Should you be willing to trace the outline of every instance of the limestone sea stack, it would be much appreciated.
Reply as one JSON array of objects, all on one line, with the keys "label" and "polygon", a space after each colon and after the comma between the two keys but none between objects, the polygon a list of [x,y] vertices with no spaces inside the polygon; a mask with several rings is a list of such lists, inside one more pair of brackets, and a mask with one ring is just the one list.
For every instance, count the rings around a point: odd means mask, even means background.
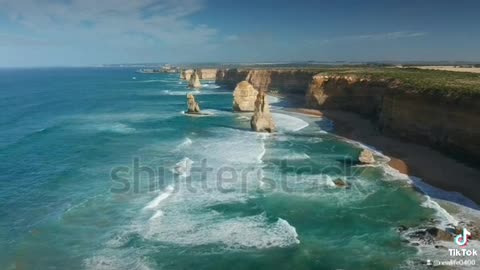
[{"label": "limestone sea stack", "polygon": [[251,112],[255,111],[255,103],[258,93],[258,92],[250,83],[246,81],[241,81],[243,82],[238,83],[233,93],[234,98],[233,103],[233,110],[239,112]]},{"label": "limestone sea stack", "polygon": [[262,90],[257,95],[255,103],[255,108],[254,113],[251,119],[251,126],[252,130],[259,132],[267,132],[272,133],[275,129],[275,125],[272,118],[271,114],[269,110],[269,105],[266,96]]},{"label": "limestone sea stack", "polygon": [[191,76],[189,82],[189,87],[192,88],[198,89],[202,87],[199,76],[197,72],[198,71],[194,71]]},{"label": "limestone sea stack", "polygon": [[365,149],[360,153],[359,160],[360,162],[364,164],[370,164],[375,163],[375,160],[372,152],[366,149]]},{"label": "limestone sea stack", "polygon": [[188,108],[187,113],[192,114],[199,114],[200,112],[200,108],[197,102],[196,102],[193,94],[189,93],[188,95],[187,93],[187,102]]}]

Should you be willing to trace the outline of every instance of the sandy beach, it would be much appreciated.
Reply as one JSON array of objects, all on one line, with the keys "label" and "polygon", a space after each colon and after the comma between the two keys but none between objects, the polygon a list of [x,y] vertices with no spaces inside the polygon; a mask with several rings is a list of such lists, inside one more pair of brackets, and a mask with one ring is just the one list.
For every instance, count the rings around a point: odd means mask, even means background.
[{"label": "sandy beach", "polygon": [[296,110],[297,112],[314,116],[322,116],[334,121],[335,133],[340,136],[372,146],[391,158],[389,165],[402,173],[418,177],[429,184],[447,191],[459,192],[477,203],[480,203],[480,181],[480,171],[464,164],[439,152],[428,147],[412,143],[402,141],[382,135],[378,132],[372,122],[353,113],[334,110],[329,110],[321,111],[301,108]]}]

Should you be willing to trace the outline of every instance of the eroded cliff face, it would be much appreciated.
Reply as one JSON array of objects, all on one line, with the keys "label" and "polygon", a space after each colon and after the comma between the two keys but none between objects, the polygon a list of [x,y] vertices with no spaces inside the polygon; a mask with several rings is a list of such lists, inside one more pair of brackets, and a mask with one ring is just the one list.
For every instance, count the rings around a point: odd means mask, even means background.
[{"label": "eroded cliff face", "polygon": [[189,81],[194,71],[193,69],[186,69],[188,70],[183,70],[180,74],[180,78],[184,80]]},{"label": "eroded cliff face", "polygon": [[198,69],[198,74],[201,80],[216,80],[217,71],[219,71],[216,69]]},{"label": "eroded cliff face", "polygon": [[199,79],[204,80],[216,80],[217,76],[218,69],[194,69],[196,70],[190,69],[185,69],[187,70],[183,70],[180,74],[180,79],[189,81],[191,77],[191,76],[195,71],[197,74]]},{"label": "eroded cliff face", "polygon": [[[480,107],[480,101],[478,97],[474,99],[455,99],[447,97],[437,97],[403,89],[399,81],[392,79],[375,79],[346,75],[327,75],[311,70],[289,70],[219,69],[215,71],[215,83],[233,90],[239,82],[246,80],[256,89],[262,92],[273,92],[288,96],[292,99],[297,96],[304,95],[306,105],[311,108],[324,109],[336,109],[354,112],[367,117],[378,123],[379,129],[385,134],[432,146],[437,149],[465,158],[473,159],[475,163],[480,164],[480,129],[479,125]],[[208,70],[208,78],[212,78],[214,70]]]},{"label": "eroded cliff face", "polygon": [[306,103],[309,107],[321,109],[337,109],[355,112],[365,116],[374,117],[379,111],[381,106],[382,98],[389,89],[393,89],[395,85],[395,81],[373,81],[363,78],[352,76],[332,76],[319,74],[313,77],[306,93]]},{"label": "eroded cliff face", "polygon": [[317,72],[309,70],[287,70],[243,69],[221,69],[217,71],[216,79],[216,83],[228,87],[233,88],[240,82],[245,80],[246,81],[253,85],[253,87],[259,91],[292,94],[304,95],[306,90],[311,82],[312,81],[312,77]]},{"label": "eroded cliff face", "polygon": [[312,76],[316,73],[314,71],[304,70],[251,70],[248,74],[246,80],[250,83],[257,89],[264,92],[273,92],[293,94],[299,94],[303,95],[308,87],[312,80]]},{"label": "eroded cliff face", "polygon": [[400,137],[415,142],[428,144],[433,147],[458,157],[471,160],[479,165],[480,161],[480,100],[472,98],[456,99],[451,99],[443,97],[438,97],[408,92],[399,92],[389,91],[383,98],[381,106],[381,110],[377,118],[379,127],[384,134]]},{"label": "eroded cliff face", "polygon": [[455,99],[443,96],[435,96],[403,89],[401,83],[395,80],[374,80],[352,76],[331,76],[319,74],[314,76],[306,92],[306,104],[310,107],[320,109],[339,109],[358,113],[373,119],[378,125],[379,129],[384,134],[431,146],[442,151],[464,158],[480,161],[480,129],[479,125],[480,99]]},{"label": "eroded cliff face", "polygon": [[238,83],[245,80],[248,74],[249,70],[243,69],[218,69],[216,75],[216,84],[229,88],[234,89]]}]

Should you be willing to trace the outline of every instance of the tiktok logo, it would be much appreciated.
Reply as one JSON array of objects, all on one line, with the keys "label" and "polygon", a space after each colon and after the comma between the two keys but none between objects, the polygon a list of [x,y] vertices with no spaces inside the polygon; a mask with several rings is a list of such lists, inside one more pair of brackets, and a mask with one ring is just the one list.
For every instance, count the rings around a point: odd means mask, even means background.
[{"label": "tiktok logo", "polygon": [[466,229],[464,228],[462,233],[456,236],[454,240],[455,243],[459,246],[463,248],[467,246],[468,244],[469,238],[471,237],[471,233]]}]

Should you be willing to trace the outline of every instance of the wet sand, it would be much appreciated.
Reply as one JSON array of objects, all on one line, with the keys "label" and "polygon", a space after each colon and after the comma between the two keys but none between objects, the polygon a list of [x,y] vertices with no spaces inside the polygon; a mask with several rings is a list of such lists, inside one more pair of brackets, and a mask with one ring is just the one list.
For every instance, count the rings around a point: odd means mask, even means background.
[{"label": "wet sand", "polygon": [[308,109],[297,109],[296,112],[319,117],[323,116],[333,121],[335,129],[334,133],[349,139],[354,140],[373,147],[391,158],[389,165],[402,173],[421,178],[425,182],[442,190],[458,192],[479,204],[480,204],[480,170],[468,166],[429,147],[413,143],[406,142],[393,138],[384,136],[377,131],[375,126],[371,121],[356,114],[342,111],[332,110],[321,111]]}]

